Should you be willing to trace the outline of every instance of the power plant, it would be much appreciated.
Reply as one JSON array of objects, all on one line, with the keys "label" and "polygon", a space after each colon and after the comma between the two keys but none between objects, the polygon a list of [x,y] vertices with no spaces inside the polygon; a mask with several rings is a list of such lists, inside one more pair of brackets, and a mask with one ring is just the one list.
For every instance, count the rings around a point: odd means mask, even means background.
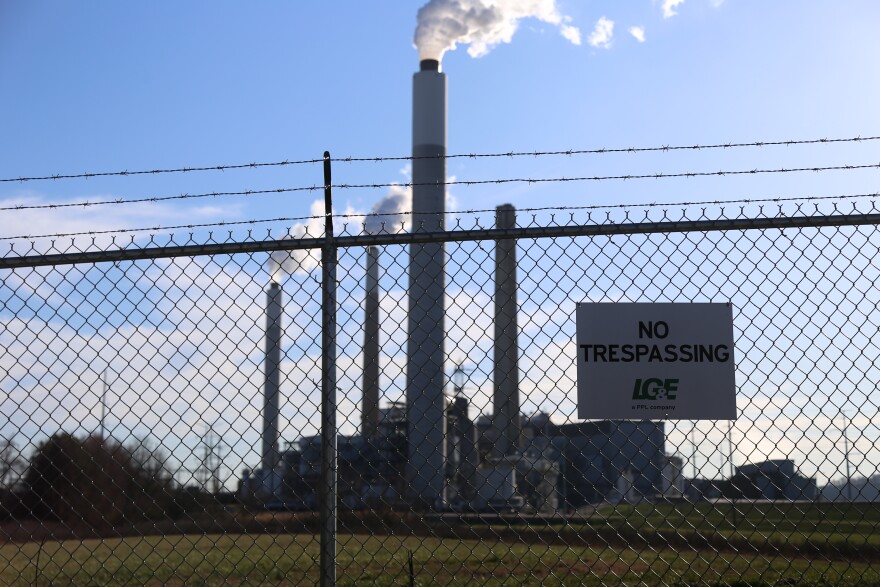
[{"label": "power plant", "polygon": [[[520,405],[516,240],[502,239],[495,242],[493,413],[472,419],[461,364],[453,374],[451,398],[445,392],[445,250],[443,242],[410,245],[405,402],[380,406],[380,336],[379,247],[366,249],[361,420],[359,435],[338,438],[338,493],[344,507],[399,507],[427,511],[516,511],[557,512],[603,501],[628,501],[654,498],[664,493],[663,470],[667,467],[663,422],[611,421],[555,424],[547,414],[522,415]],[[300,438],[281,454],[278,449],[278,401],[280,373],[282,296],[280,286],[273,282],[266,293],[266,352],[261,469],[245,471],[240,492],[273,508],[316,509],[320,476],[320,436]],[[413,81],[412,231],[429,233],[445,231],[446,78],[437,59],[423,59]],[[496,209],[496,228],[516,228],[516,210],[509,203]]]}]

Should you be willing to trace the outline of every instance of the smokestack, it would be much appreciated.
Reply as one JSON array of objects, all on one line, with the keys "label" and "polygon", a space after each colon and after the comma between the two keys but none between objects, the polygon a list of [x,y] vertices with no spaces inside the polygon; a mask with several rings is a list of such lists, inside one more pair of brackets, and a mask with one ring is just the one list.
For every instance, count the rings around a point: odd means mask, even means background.
[{"label": "smokestack", "polygon": [[[445,480],[446,460],[444,376],[444,326],[445,252],[443,243],[410,245],[407,389],[407,406],[409,447],[407,477],[413,504],[421,508],[442,507],[445,500]],[[413,79],[413,232],[439,232],[445,229],[446,76],[439,71],[439,60],[424,59]]]},{"label": "smokestack", "polygon": [[[516,453],[519,447],[520,423],[519,378],[518,365],[517,280],[516,241],[512,239],[496,240],[494,347],[494,414],[493,423],[497,431],[497,440],[495,444],[495,456],[499,458]],[[510,203],[496,207],[496,229],[513,229],[516,225],[516,216],[515,209]]]},{"label": "smokestack", "polygon": [[262,467],[264,474],[274,469],[279,460],[279,450],[278,446],[279,432],[279,394],[280,378],[281,342],[282,291],[280,285],[273,281],[266,292],[266,336],[265,377],[262,446]]},{"label": "smokestack", "polygon": [[374,437],[378,431],[379,415],[379,289],[378,281],[379,265],[379,248],[371,245],[367,248],[366,271],[366,284],[363,356],[363,381],[362,420],[361,433],[364,438]]}]

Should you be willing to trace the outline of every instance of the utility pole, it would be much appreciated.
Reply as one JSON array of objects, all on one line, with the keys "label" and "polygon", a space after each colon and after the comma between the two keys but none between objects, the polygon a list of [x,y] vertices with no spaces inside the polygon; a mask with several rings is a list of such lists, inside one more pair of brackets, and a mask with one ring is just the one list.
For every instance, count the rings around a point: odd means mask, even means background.
[{"label": "utility pole", "polygon": [[732,429],[733,425],[732,421],[728,421],[727,437],[729,452],[730,476],[731,482],[735,475],[735,469],[733,459],[734,455],[734,451],[732,441]]},{"label": "utility pole", "polygon": [[102,374],[102,384],[101,407],[101,417],[100,421],[101,437],[101,443],[105,442],[106,438],[105,420],[106,416],[106,397],[108,389],[107,376],[107,371],[106,367]]},{"label": "utility pole", "polygon": [[733,461],[734,451],[732,441],[732,435],[733,421],[728,421],[727,434],[727,438],[729,451],[730,473],[730,480],[729,484],[730,490],[730,497],[732,513],[732,518],[734,529],[735,530],[738,525],[738,519],[735,497],[736,488],[734,484],[735,473],[735,469]]},{"label": "utility pole", "polygon": [[842,414],[844,417],[844,425],[842,431],[844,441],[845,449],[846,475],[846,498],[849,502],[853,502],[852,489],[851,464],[850,465],[849,445],[847,432],[849,421],[848,423],[846,411],[842,409]]}]

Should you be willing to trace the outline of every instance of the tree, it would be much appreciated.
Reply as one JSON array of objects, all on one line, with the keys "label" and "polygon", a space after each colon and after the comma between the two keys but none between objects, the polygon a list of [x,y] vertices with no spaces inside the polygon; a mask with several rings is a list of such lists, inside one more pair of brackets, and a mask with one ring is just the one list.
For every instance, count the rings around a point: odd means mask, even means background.
[{"label": "tree", "polygon": [[40,519],[51,519],[65,522],[71,525],[83,523],[92,528],[107,528],[121,524],[181,515],[178,492],[166,465],[169,455],[156,443],[147,439],[136,441],[127,447],[112,440],[106,440],[95,436],[79,438],[67,433],[58,433],[38,446],[23,481],[23,504],[30,515]]},{"label": "tree", "polygon": [[15,486],[25,468],[26,464],[21,455],[20,451],[13,441],[6,438],[0,438],[0,488],[5,489],[10,489]]},{"label": "tree", "polygon": [[24,503],[31,515],[41,519],[52,519],[74,524],[84,523],[91,528],[109,527],[117,524],[134,513],[129,506],[134,492],[134,470],[128,452],[118,443],[95,437],[79,439],[69,433],[58,433],[39,445],[32,459],[24,480],[25,491]]},{"label": "tree", "polygon": [[133,499],[135,503],[147,518],[155,518],[167,515],[175,517],[179,514],[178,497],[178,491],[174,484],[173,477],[168,468],[169,455],[158,442],[148,437],[136,440],[127,448],[135,475],[136,494]]}]

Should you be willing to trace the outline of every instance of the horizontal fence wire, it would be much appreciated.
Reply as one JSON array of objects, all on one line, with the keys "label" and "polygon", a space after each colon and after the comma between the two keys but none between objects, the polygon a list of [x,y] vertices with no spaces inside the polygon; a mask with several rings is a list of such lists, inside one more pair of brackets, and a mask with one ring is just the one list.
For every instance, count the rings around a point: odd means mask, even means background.
[{"label": "horizontal fence wire", "polygon": [[[596,155],[618,153],[629,153],[691,151],[724,149],[757,148],[775,146],[818,145],[824,144],[859,143],[880,140],[880,136],[769,141],[737,142],[683,146],[667,145],[644,147],[577,149],[534,151],[514,151],[499,153],[476,153],[429,156],[397,156],[343,157],[335,160],[344,163],[367,162],[410,161],[418,159],[500,158],[586,155]],[[133,171],[126,170],[105,172],[89,172],[77,174],[55,174],[40,176],[27,176],[0,178],[0,183],[20,183],[37,181],[75,179],[88,179],[102,177],[127,177],[131,176],[185,173],[207,171],[222,171],[242,169],[253,169],[322,163],[323,158],[265,162],[204,166],[199,166]]]},{"label": "horizontal fence wire", "polygon": [[[369,234],[359,217],[329,239],[336,249],[337,533],[335,568],[339,584],[420,585],[874,585],[880,583],[880,361],[880,214],[873,200],[863,199],[709,205],[500,209],[450,215],[448,229]],[[320,574],[322,325],[321,248],[331,246],[323,232],[299,239],[269,231],[239,235],[222,231],[196,242],[191,234],[116,241],[105,235],[69,242],[16,243],[0,261],[0,581],[12,585],[157,584],[317,584]],[[730,305],[736,420],[579,418],[576,303]],[[442,260],[442,287],[419,281],[423,294],[411,300],[412,280]]]},{"label": "horizontal fence wire", "polygon": [[[498,178],[479,180],[465,180],[451,179],[441,182],[397,182],[346,184],[332,184],[331,188],[339,190],[368,189],[408,189],[424,186],[472,186],[518,184],[558,184],[588,182],[625,181],[652,179],[671,179],[776,174],[787,174],[808,172],[815,173],[834,171],[851,171],[873,169],[880,169],[880,163],[874,164],[819,166],[804,167],[706,171],[702,172],[689,171],[684,172],[567,177],[543,178],[534,177],[526,178]],[[223,192],[211,192],[200,194],[185,194],[125,199],[119,198],[105,200],[42,204],[17,204],[12,206],[0,207],[0,211],[47,210],[70,208],[88,208],[97,206],[120,205],[139,203],[153,203],[180,200],[215,198],[225,196],[240,196],[249,197],[261,195],[301,192],[313,192],[326,189],[323,185],[311,185],[307,186]]]},{"label": "horizontal fence wire", "polygon": [[[394,212],[381,214],[334,214],[333,218],[341,221],[342,228],[334,242],[340,247],[546,236],[587,236],[617,232],[645,232],[735,230],[814,225],[819,222],[830,224],[871,224],[880,210],[873,199],[877,193],[847,196],[795,197],[681,203],[624,204],[571,207],[542,207],[521,209],[520,214],[530,218],[530,222],[512,230],[493,230],[486,220],[488,209],[444,212],[443,230],[437,230],[437,213]],[[322,216],[298,217],[82,232],[0,238],[10,242],[10,248],[0,259],[0,268],[55,264],[62,259],[74,263],[251,252],[317,249],[323,246]],[[294,237],[289,230],[280,235],[269,229],[256,233],[249,227],[243,235],[232,231],[198,237],[192,232],[162,235],[158,233],[201,228],[243,227],[291,222],[302,228],[301,235]],[[688,220],[686,210],[699,206],[712,206],[710,212],[703,208],[700,220]],[[148,239],[139,241],[134,233],[151,232]],[[409,234],[413,222],[421,229]]]}]

